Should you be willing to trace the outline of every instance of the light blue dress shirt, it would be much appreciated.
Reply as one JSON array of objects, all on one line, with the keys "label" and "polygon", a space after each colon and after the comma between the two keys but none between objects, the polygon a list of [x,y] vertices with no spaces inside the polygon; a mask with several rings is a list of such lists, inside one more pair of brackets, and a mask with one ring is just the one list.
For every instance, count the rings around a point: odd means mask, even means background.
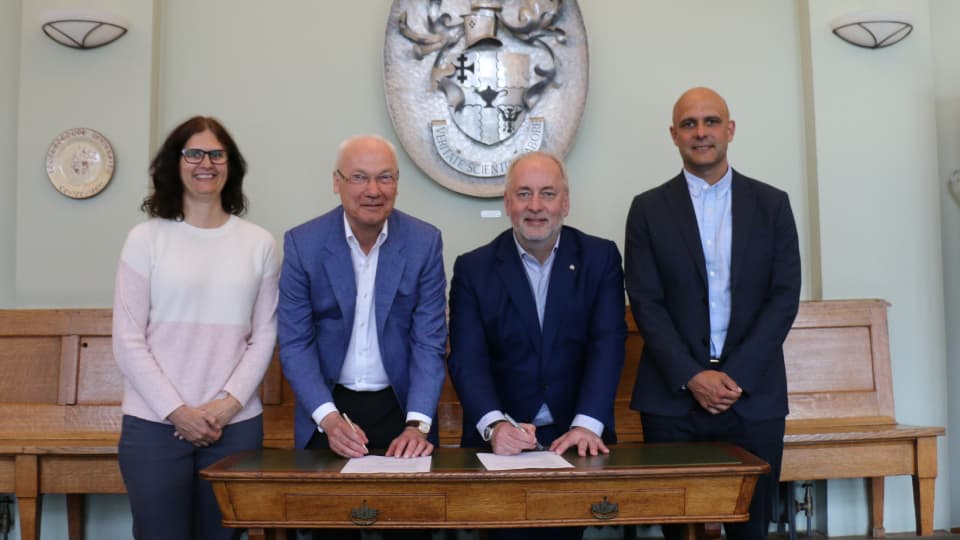
[{"label": "light blue dress shirt", "polygon": [[727,171],[718,183],[712,185],[685,170],[684,172],[696,216],[705,261],[708,284],[708,296],[710,324],[710,350],[711,358],[719,358],[722,351],[728,329],[731,307],[730,277],[732,238],[732,170],[729,166]]}]

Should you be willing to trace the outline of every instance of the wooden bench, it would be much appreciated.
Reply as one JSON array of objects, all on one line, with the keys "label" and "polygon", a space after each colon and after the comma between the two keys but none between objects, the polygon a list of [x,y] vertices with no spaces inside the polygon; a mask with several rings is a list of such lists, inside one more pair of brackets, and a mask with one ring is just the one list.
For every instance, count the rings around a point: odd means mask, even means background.
[{"label": "wooden bench", "polygon": [[[74,310],[0,310],[0,458],[0,492],[15,492],[19,503],[21,539],[39,539],[39,511],[43,493],[66,493],[70,540],[83,539],[83,493],[125,493],[116,462],[122,378],[112,358],[110,309],[78,309]],[[937,437],[944,434],[944,428],[905,426],[895,422],[885,301],[873,300],[803,302],[785,347],[791,412],[787,420],[782,481],[846,478],[869,478],[872,535],[883,536],[883,477],[909,474],[913,476],[918,535],[932,534],[934,486],[937,469]],[[278,361],[272,362],[263,383],[265,447],[292,448],[293,393],[283,378]],[[623,442],[643,441],[639,415],[628,407],[643,342],[628,312],[627,356],[615,403],[618,437]],[[438,412],[441,445],[456,446],[461,436],[461,408],[448,379],[442,394]]]},{"label": "wooden bench", "polygon": [[885,476],[908,475],[912,476],[917,535],[927,536],[933,533],[934,487],[937,474],[937,437],[945,433],[944,428],[902,425],[895,418],[887,319],[887,302],[880,300],[803,302],[785,345],[790,411],[787,422],[781,481],[851,478],[867,478],[871,531],[873,537],[884,537],[883,517],[884,481]]}]

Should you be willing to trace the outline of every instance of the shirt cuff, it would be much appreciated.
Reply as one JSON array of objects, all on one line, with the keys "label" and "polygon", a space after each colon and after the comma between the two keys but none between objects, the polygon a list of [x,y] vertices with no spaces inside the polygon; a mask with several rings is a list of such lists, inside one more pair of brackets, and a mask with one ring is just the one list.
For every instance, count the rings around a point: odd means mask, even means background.
[{"label": "shirt cuff", "polygon": [[432,419],[431,417],[418,412],[412,411],[408,411],[406,418],[407,422],[414,421],[425,422],[428,426],[432,424]]},{"label": "shirt cuff", "polygon": [[483,415],[476,425],[477,430],[482,436],[486,427],[495,422],[503,420],[507,420],[501,410],[493,410]]},{"label": "shirt cuff", "polygon": [[311,416],[317,426],[319,432],[323,433],[323,430],[320,426],[320,422],[329,414],[333,412],[338,412],[333,402],[325,402],[314,410]]},{"label": "shirt cuff", "polygon": [[601,438],[604,427],[603,423],[587,415],[581,414],[577,414],[574,418],[571,424],[571,427],[581,427],[589,430]]}]

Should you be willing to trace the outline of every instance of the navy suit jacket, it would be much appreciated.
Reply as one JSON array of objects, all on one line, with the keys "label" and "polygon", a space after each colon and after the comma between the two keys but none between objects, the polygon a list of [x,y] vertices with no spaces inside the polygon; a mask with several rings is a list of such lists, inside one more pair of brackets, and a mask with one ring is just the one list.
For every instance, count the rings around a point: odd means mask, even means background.
[{"label": "navy suit jacket", "polygon": [[630,407],[643,412],[678,417],[699,406],[684,386],[696,373],[712,367],[726,372],[744,391],[732,408],[743,418],[762,419],[785,417],[788,411],[783,345],[799,307],[801,272],[797,231],[787,193],[765,184],[732,171],[731,311],[728,331],[718,366],[710,365],[708,293],[705,261],[693,206],[684,174],[634,198],[626,224],[625,263],[626,288],[634,316],[645,343]]},{"label": "navy suit jacket", "polygon": [[[297,400],[294,423],[296,448],[304,448],[316,429],[311,413],[322,404],[333,401],[332,390],[339,377],[353,328],[356,303],[356,282],[349,247],[346,242],[342,206],[285,233],[278,311],[278,330],[281,364]],[[375,310],[378,340],[384,367],[401,408],[434,417],[445,374],[443,359],[446,347],[445,290],[441,234],[435,227],[394,209],[388,219],[388,238],[380,247],[375,283]],[[435,421],[430,438],[436,443],[436,425]]]},{"label": "navy suit jacket", "polygon": [[463,408],[463,446],[476,447],[484,445],[475,425],[490,410],[501,410],[521,422],[531,422],[543,402],[547,404],[557,425],[566,431],[576,414],[586,414],[604,423],[603,440],[615,443],[613,404],[623,363],[626,332],[621,258],[614,242],[587,235],[572,227],[563,227],[551,272],[541,332],[534,297],[511,230],[505,231],[489,244],[456,258],[450,294],[450,341],[449,372]]}]

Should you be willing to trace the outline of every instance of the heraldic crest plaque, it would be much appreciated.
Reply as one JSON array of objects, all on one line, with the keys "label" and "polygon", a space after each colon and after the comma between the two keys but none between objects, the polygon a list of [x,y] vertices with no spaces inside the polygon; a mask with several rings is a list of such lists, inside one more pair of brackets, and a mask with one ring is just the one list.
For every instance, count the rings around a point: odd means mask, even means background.
[{"label": "heraldic crest plaque", "polygon": [[413,160],[429,176],[452,191],[479,197],[502,196],[506,169],[515,156],[542,148],[563,157],[570,149],[584,109],[588,86],[588,50],[584,25],[576,0],[394,0],[387,25],[384,50],[384,83],[388,109],[399,140]]}]

